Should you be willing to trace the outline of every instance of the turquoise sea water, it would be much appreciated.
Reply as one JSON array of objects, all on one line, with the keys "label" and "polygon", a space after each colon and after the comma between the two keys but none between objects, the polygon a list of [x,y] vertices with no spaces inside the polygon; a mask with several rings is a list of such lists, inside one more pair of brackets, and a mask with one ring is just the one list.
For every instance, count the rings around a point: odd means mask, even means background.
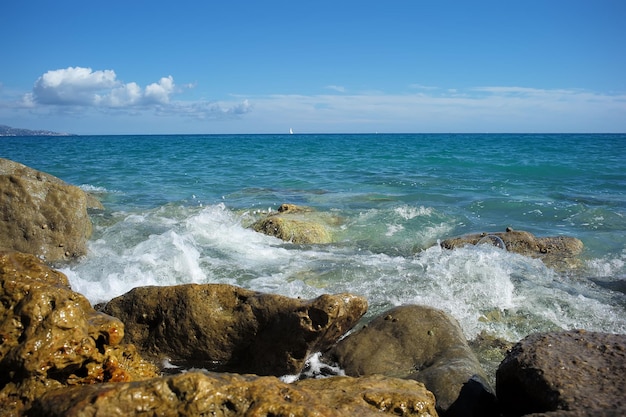
[{"label": "turquoise sea water", "polygon": [[[626,334],[626,135],[506,135],[490,134],[296,135],[93,136],[0,138],[0,155],[49,173],[98,195],[107,209],[92,214],[95,228],[87,256],[75,264],[62,267],[74,289],[86,295],[93,303],[104,301],[140,285],[168,285],[191,282],[236,284],[251,289],[307,298],[325,293],[350,292],[368,297],[371,317],[396,304],[421,303],[444,309],[458,319],[469,340],[483,331],[513,341],[535,331],[577,328]],[[488,246],[468,247],[447,252],[436,245],[439,240],[467,233],[504,231],[507,226],[544,236],[565,235],[577,237],[584,241],[583,267],[574,271],[554,271],[538,261]],[[336,218],[335,243],[328,245],[295,245],[253,232],[246,227],[263,213],[277,208],[283,202],[310,206]]]}]

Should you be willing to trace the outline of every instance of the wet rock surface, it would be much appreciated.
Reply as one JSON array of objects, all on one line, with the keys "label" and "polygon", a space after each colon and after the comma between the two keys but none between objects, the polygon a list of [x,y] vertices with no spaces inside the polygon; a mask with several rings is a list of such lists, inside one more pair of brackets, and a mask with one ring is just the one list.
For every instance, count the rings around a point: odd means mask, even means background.
[{"label": "wet rock surface", "polygon": [[442,247],[448,249],[452,249],[468,245],[475,245],[483,243],[497,246],[512,252],[531,257],[540,259],[548,266],[560,268],[570,268],[579,266],[580,262],[576,257],[581,254],[583,247],[583,243],[577,238],[564,236],[548,237],[537,237],[530,233],[525,231],[520,231],[507,228],[506,232],[484,233],[473,234],[447,239],[441,242]]},{"label": "wet rock surface", "polygon": [[505,357],[508,351],[512,348],[515,343],[495,336],[485,331],[483,331],[467,342],[478,359],[487,376],[490,386],[495,387],[495,377],[496,371],[502,361]]},{"label": "wet rock surface", "polygon": [[0,413],[4,415],[17,415],[35,399],[48,390],[79,384],[87,384],[109,381],[128,381],[156,377],[156,367],[142,360],[133,346],[120,344],[124,334],[123,324],[117,319],[95,311],[84,296],[71,290],[65,275],[48,267],[33,255],[6,250],[0,250],[0,359]]},{"label": "wet rock surface", "polygon": [[383,415],[420,416],[436,416],[433,395],[417,382],[376,376],[356,379],[345,377],[302,381],[294,384],[287,384],[274,377],[263,377],[244,375],[191,372],[136,383],[101,384],[50,392],[39,399],[28,415],[53,417],[130,415],[191,416],[215,415],[220,416],[280,417],[297,416],[378,416]]},{"label": "wet rock surface", "polygon": [[[124,303],[144,320],[165,315],[158,321],[148,321],[127,333],[120,320],[94,310],[83,296],[72,291],[64,274],[49,268],[36,256],[3,249],[0,253],[0,416],[67,416],[134,415],[191,416],[202,415],[245,416],[351,416],[355,415],[452,416],[526,415],[549,416],[624,416],[626,336],[578,331],[533,334],[515,345],[497,370],[498,411],[493,409],[494,397],[455,320],[438,310],[420,306],[405,306],[392,309],[327,349],[324,356],[340,363],[351,377],[309,378],[288,384],[273,376],[263,376],[191,371],[163,377],[134,345],[125,344],[125,334],[162,332],[164,327],[180,327],[179,333],[167,333],[167,341],[178,340],[167,347],[195,356],[210,338],[216,337],[213,348],[226,364],[252,372],[263,366],[277,376],[300,369],[300,358],[315,350],[324,350],[346,332],[365,310],[364,300],[347,295],[325,296],[310,301],[258,293],[231,286],[177,286],[152,298],[139,290]],[[210,337],[189,326],[194,322],[198,326],[223,326]],[[142,298],[160,306],[154,316],[140,302]],[[212,304],[212,310],[189,307],[196,304]],[[153,346],[155,357],[163,353],[163,347]],[[212,291],[220,296],[214,299],[206,295]]]},{"label": "wet rock surface", "polygon": [[348,294],[324,295],[312,300],[301,300],[277,295],[260,293],[225,284],[189,284],[167,287],[139,287],[107,303],[103,311],[122,320],[125,325],[127,341],[136,344],[145,356],[160,360],[168,357],[172,362],[187,366],[191,365],[214,370],[272,375],[296,374],[301,371],[309,354],[330,347],[364,315],[367,309],[367,301],[363,298]]},{"label": "wet rock surface", "polygon": [[338,363],[345,371],[347,375],[358,376],[378,374],[420,381],[435,395],[437,402],[437,409],[442,415],[455,416],[487,416],[495,413],[495,397],[491,388],[478,361],[468,345],[461,329],[456,320],[440,310],[425,306],[411,305],[394,308],[376,318],[365,327],[347,336],[325,354],[328,360]]},{"label": "wet rock surface", "polygon": [[[499,366],[496,377],[499,410],[494,410],[494,395],[457,322],[439,310],[416,305],[394,308],[329,348],[355,324],[368,308],[365,299],[348,294],[325,295],[312,300],[292,299],[226,285],[191,285],[139,288],[108,303],[103,309],[113,315],[94,310],[84,296],[71,290],[66,276],[41,261],[56,262],[84,254],[91,227],[86,208],[102,208],[90,195],[51,176],[0,157],[0,416],[82,416],[137,415],[184,416],[211,415],[234,416],[365,416],[385,414],[415,416],[452,416],[528,415],[560,417],[625,415],[626,336],[578,331],[532,334],[514,346]],[[506,233],[480,234],[445,240],[441,246],[452,249],[466,244],[488,243],[527,256],[540,258],[549,266],[576,267],[583,244],[577,239],[565,237],[536,238],[529,233],[508,229]],[[332,239],[330,232],[336,219],[305,207],[286,204],[263,220],[271,220],[258,230],[294,243],[329,243]],[[184,366],[201,366],[222,371],[275,375],[296,374],[303,368],[310,353],[322,350],[329,361],[338,362],[350,376],[300,380],[288,385],[276,377],[195,371],[163,376],[153,362],[167,357]],[[473,341],[474,350],[489,353],[495,362],[509,344],[482,334]]]},{"label": "wet rock surface", "polygon": [[626,415],[626,412],[623,410],[606,410],[590,409],[588,410],[562,410],[543,413],[536,413],[525,415],[528,417],[622,417]]},{"label": "wet rock surface", "polygon": [[[546,413],[554,411],[558,415],[571,415],[564,412],[572,412],[572,415],[626,415],[626,377],[626,335],[621,335],[580,331],[532,334],[516,344],[501,364],[497,372],[497,394],[503,410],[507,415],[516,416],[534,413]],[[617,410],[622,414],[611,414]]]},{"label": "wet rock surface", "polygon": [[332,234],[330,229],[327,224],[329,220],[328,216],[315,212],[311,208],[290,204],[282,204],[279,208],[277,212],[273,212],[252,224],[251,228],[256,231],[268,235],[276,237],[282,240],[296,244],[324,244],[332,242]]},{"label": "wet rock surface", "polygon": [[86,254],[86,242],[92,231],[92,225],[87,212],[88,207],[102,208],[100,203],[94,198],[75,186],[69,185],[54,176],[32,169],[16,162],[0,158],[0,246],[22,252],[34,254],[50,262],[66,260]]}]

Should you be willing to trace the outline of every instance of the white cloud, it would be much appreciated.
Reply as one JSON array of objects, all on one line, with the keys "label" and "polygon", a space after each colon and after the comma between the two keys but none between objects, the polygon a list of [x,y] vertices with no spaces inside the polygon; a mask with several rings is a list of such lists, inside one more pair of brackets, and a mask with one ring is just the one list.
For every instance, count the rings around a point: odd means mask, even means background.
[{"label": "white cloud", "polygon": [[235,103],[197,101],[191,102],[175,102],[166,108],[161,108],[157,111],[160,116],[177,115],[182,115],[199,120],[220,120],[234,118],[248,113],[252,110],[252,106],[247,99],[241,102]]},{"label": "white cloud", "polygon": [[626,95],[612,95],[572,89],[542,89],[518,87],[496,87],[457,89],[422,90],[416,93],[394,94],[374,93],[352,94],[331,94],[310,96],[296,95],[274,95],[254,98],[255,112],[247,118],[247,122],[266,125],[268,130],[281,131],[282,126],[270,127],[266,121],[276,120],[282,124],[286,121],[300,132],[365,132],[369,131],[390,132],[611,132],[626,131]]},{"label": "white cloud", "polygon": [[[206,101],[174,101],[173,96],[182,89],[177,87],[172,76],[162,77],[158,82],[152,83],[143,88],[135,82],[125,83],[119,80],[114,70],[99,70],[95,71],[90,68],[76,67],[69,67],[65,69],[50,70],[37,79],[31,92],[23,95],[18,107],[42,111],[46,108],[51,108],[66,114],[84,112],[92,110],[108,112],[113,111],[126,111],[130,114],[139,115],[146,111],[152,111],[162,116],[184,116],[204,120],[237,117],[251,111],[251,105],[246,101],[238,103],[225,103]],[[182,88],[193,88],[194,84],[186,84]]]},{"label": "white cloud", "polygon": [[149,84],[144,90],[135,82],[125,83],[118,80],[114,70],[102,70],[94,71],[90,68],[76,67],[67,67],[69,68],[48,71],[36,80],[32,93],[22,101],[37,103],[43,105],[75,105],[101,107],[121,107],[168,103],[175,89],[174,81],[172,76],[161,78],[158,83]]},{"label": "white cloud", "polygon": [[412,84],[408,86],[412,89],[425,90],[438,90],[439,88],[434,86],[430,86],[419,84]]},{"label": "white cloud", "polygon": [[49,71],[42,75],[35,83],[32,94],[34,101],[41,104],[52,104],[87,105],[93,103],[98,91],[111,89],[116,86],[115,73],[110,70],[92,72],[91,68],[70,67],[69,68]]},{"label": "white cloud", "polygon": [[346,92],[346,88],[342,86],[334,85],[329,85],[325,87],[327,89],[336,91],[341,93],[345,93]]},{"label": "white cloud", "polygon": [[174,92],[174,84],[172,76],[168,76],[160,79],[158,83],[151,84],[146,87],[144,96],[147,102],[150,102],[164,104],[168,103],[170,99],[170,95]]},{"label": "white cloud", "polygon": [[138,105],[142,100],[142,92],[141,87],[137,84],[133,82],[120,85],[112,89],[103,95],[96,95],[94,102],[95,104],[109,107],[120,107]]},{"label": "white cloud", "polygon": [[[195,86],[191,84],[177,85],[171,75],[143,87],[135,82],[121,82],[113,70],[95,71],[88,68],[71,68],[49,71],[39,77],[31,93],[15,92],[11,101],[0,100],[0,120],[37,115],[39,121],[48,116],[53,123],[70,116],[72,123],[97,119],[99,124],[84,124],[94,131],[110,131],[112,118],[118,122],[114,127],[121,130],[125,122],[125,131],[152,132],[164,131],[189,133],[210,131],[263,133],[284,132],[290,127],[299,132],[565,132],[626,132],[626,94],[610,94],[577,89],[547,89],[512,86],[483,86],[463,88],[432,87],[418,84],[410,85],[404,93],[390,94],[379,91],[347,92],[342,86],[326,85],[326,93],[314,95],[242,95],[219,101],[177,99],[177,95]],[[205,121],[223,121],[208,128]],[[72,131],[71,127],[63,127],[63,131]]]}]

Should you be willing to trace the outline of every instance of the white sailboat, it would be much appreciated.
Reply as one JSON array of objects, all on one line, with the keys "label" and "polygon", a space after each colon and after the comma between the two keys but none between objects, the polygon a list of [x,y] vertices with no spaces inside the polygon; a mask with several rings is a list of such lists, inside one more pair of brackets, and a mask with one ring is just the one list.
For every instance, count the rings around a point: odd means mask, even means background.
[{"label": "white sailboat", "polygon": [[293,134],[293,130],[291,127],[289,130],[289,134]]}]

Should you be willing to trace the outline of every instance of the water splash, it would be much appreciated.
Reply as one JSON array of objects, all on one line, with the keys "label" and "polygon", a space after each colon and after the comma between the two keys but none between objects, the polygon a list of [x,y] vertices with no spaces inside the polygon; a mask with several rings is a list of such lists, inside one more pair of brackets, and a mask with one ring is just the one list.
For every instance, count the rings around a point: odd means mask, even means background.
[{"label": "water splash", "polygon": [[[249,214],[231,211],[223,203],[201,207],[169,204],[156,209],[129,213],[113,213],[96,221],[96,232],[89,246],[89,254],[77,264],[63,269],[75,290],[85,294],[93,303],[105,301],[141,285],[172,285],[186,283],[224,283],[294,297],[312,298],[325,293],[351,292],[366,297],[370,305],[367,320],[394,306],[404,304],[423,304],[442,309],[457,319],[469,340],[484,331],[504,339],[515,341],[534,331],[576,328],[614,332],[626,332],[626,316],[623,302],[615,299],[616,295],[584,279],[561,275],[547,267],[541,261],[504,251],[490,244],[445,250],[436,245],[416,250],[405,230],[413,228],[414,240],[420,238],[413,224],[401,223],[404,228],[396,233],[403,235],[396,243],[402,250],[394,250],[384,233],[364,234],[360,227],[384,231],[390,222],[401,219],[394,210],[371,210],[346,218],[347,227],[338,243],[330,245],[294,245],[253,231],[243,226],[250,223]],[[420,226],[453,229],[455,219],[446,220],[434,211],[419,209],[421,214],[407,221],[421,220]],[[623,267],[623,258],[592,263],[599,273],[613,273]]]}]

